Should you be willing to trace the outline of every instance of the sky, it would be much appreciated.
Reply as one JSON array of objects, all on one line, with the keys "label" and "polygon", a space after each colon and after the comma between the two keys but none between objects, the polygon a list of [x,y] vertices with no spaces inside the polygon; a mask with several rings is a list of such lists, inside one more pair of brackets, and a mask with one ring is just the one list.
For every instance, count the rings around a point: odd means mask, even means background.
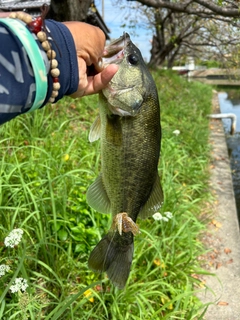
[{"label": "sky", "polygon": [[[138,29],[132,30],[127,27],[123,28],[120,26],[125,22],[127,25],[127,22],[124,17],[127,11],[118,7],[113,5],[111,0],[104,0],[104,20],[108,28],[111,30],[110,37],[114,39],[119,38],[125,32],[129,33],[132,41],[140,50],[144,59],[148,62],[150,58],[151,42],[152,36],[148,30],[147,32],[144,28],[140,27]],[[95,4],[100,14],[102,14],[102,0],[95,0]]]}]

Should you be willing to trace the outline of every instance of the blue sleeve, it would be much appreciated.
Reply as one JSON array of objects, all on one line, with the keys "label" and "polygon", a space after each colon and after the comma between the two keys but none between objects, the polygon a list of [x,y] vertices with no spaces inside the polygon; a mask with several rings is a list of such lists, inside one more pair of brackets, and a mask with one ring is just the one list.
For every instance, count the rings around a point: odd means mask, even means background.
[{"label": "blue sleeve", "polygon": [[[35,97],[35,81],[31,63],[25,50],[18,38],[3,24],[0,23],[0,104],[0,124],[8,121],[21,114],[26,112],[30,109]],[[73,37],[67,27],[61,23],[50,20],[46,20],[46,24],[50,32],[52,39],[51,44],[57,55],[58,67],[60,71],[59,81],[61,86],[55,102],[63,97],[77,91],[79,80],[77,58]],[[52,92],[52,77],[48,75],[48,92],[43,106],[46,104]],[[37,41],[43,55],[46,55],[41,46],[40,42]]]}]

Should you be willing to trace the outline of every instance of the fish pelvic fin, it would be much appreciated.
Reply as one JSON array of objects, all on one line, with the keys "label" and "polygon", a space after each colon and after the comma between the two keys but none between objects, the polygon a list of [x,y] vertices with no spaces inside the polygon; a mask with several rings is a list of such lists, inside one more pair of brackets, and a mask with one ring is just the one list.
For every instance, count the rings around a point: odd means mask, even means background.
[{"label": "fish pelvic fin", "polygon": [[101,213],[111,213],[111,204],[105,189],[102,179],[102,174],[100,174],[97,178],[90,186],[87,192],[86,197],[88,203],[92,208]]},{"label": "fish pelvic fin", "polygon": [[144,205],[141,209],[138,216],[139,218],[144,219],[151,216],[158,211],[161,206],[162,206],[164,198],[163,191],[161,185],[160,178],[157,174],[156,179],[149,197],[145,204]]},{"label": "fish pelvic fin", "polygon": [[88,261],[88,265],[90,269],[96,272],[106,272],[113,285],[119,288],[119,289],[123,289],[128,279],[132,262],[134,246],[133,243],[133,238],[132,234],[128,233],[128,237],[131,234],[132,242],[127,241],[125,245],[119,243],[116,239],[116,234],[117,234],[117,238],[122,237],[118,233],[108,233],[96,246],[91,253]]}]

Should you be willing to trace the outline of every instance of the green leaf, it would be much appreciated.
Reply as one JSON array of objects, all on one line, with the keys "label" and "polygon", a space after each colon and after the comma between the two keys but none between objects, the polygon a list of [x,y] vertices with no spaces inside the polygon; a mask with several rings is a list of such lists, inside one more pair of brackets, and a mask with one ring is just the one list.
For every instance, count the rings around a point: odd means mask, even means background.
[{"label": "green leaf", "polygon": [[58,232],[58,236],[61,241],[66,241],[68,237],[68,232],[64,229],[60,229]]}]

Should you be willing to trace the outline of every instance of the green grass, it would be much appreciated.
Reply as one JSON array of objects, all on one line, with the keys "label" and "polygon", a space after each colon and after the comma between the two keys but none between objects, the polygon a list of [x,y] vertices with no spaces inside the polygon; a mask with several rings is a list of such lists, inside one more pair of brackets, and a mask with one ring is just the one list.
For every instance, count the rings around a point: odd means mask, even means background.
[{"label": "green grass", "polygon": [[[97,213],[87,205],[85,194],[90,184],[96,177],[100,168],[99,143],[88,143],[88,131],[97,114],[97,96],[87,97],[79,101],[66,98],[54,106],[48,106],[36,112],[19,117],[0,127],[0,264],[8,264],[12,270],[0,279],[0,319],[70,319],[125,320],[145,319],[202,319],[205,308],[193,293],[200,289],[201,281],[191,275],[204,274],[197,257],[205,251],[199,238],[205,227],[205,222],[200,219],[207,203],[211,198],[208,181],[209,144],[208,146],[209,126],[207,115],[211,112],[211,88],[199,83],[189,83],[184,79],[164,71],[153,74],[158,88],[161,105],[162,139],[162,148],[159,169],[165,196],[165,201],[161,213],[172,212],[173,218],[168,221],[155,221],[151,218],[145,221],[138,221],[142,233],[135,238],[135,252],[129,280],[124,290],[118,290],[111,285],[106,276],[92,273],[87,267],[87,261],[90,251],[108,229],[111,217]],[[14,227],[24,229],[23,239],[16,248],[6,248],[3,243],[4,239]],[[17,276],[28,280],[29,287],[25,293],[10,293],[8,289]],[[181,131],[178,136],[173,133],[174,129]]]}]

